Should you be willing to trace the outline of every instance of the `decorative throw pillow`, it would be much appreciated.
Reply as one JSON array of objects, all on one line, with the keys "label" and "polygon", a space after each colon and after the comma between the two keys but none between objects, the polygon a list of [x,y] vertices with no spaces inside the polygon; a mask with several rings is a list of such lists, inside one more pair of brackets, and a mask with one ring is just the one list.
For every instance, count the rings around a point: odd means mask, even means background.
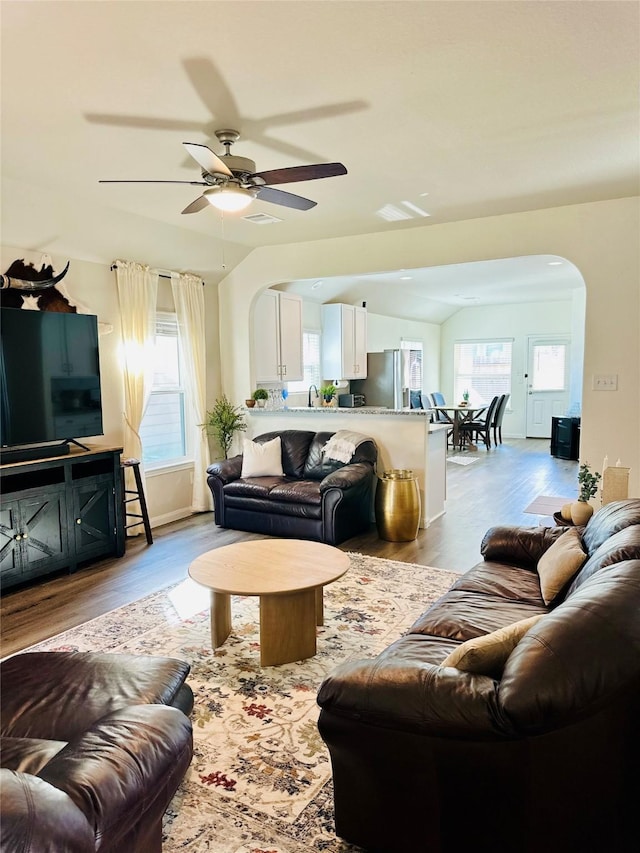
[{"label": "decorative throw pillow", "polygon": [[539,560],[537,566],[543,600],[548,605],[552,602],[587,559],[587,555],[583,549],[578,529],[570,528],[555,540]]},{"label": "decorative throw pillow", "polygon": [[241,478],[267,476],[283,476],[281,445],[281,438],[278,436],[271,440],[263,443],[257,443],[247,439],[243,439],[243,456]]},{"label": "decorative throw pillow", "polygon": [[519,642],[527,632],[544,614],[540,614],[516,622],[483,636],[466,641],[460,645],[442,662],[442,666],[454,667],[460,670],[485,675],[496,678],[500,677],[508,658]]}]

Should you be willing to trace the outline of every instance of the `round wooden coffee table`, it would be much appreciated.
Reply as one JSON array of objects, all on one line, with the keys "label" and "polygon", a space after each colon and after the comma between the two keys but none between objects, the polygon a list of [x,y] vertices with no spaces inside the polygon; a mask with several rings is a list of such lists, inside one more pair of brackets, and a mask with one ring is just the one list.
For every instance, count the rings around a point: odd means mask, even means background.
[{"label": "round wooden coffee table", "polygon": [[262,666],[276,665],[312,657],[316,652],[316,625],[323,625],[323,586],[334,581],[346,573],[350,563],[348,555],[335,547],[320,543],[293,539],[266,539],[236,543],[206,552],[191,563],[188,573],[193,580],[211,590],[211,641],[214,649],[223,644],[231,632],[231,595],[258,595],[260,599],[260,662]]}]

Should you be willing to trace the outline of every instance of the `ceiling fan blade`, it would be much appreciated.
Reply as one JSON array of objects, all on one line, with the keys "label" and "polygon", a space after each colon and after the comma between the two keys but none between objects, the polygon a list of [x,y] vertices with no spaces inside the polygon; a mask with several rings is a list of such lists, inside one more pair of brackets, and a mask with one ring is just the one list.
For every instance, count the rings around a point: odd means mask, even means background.
[{"label": "ceiling fan blade", "polygon": [[210,186],[206,182],[202,181],[163,180],[144,179],[114,179],[110,180],[99,180],[98,183],[143,183],[166,184],[181,184],[203,186]]},{"label": "ceiling fan blade", "polygon": [[210,174],[220,173],[229,177],[233,177],[232,173],[226,165],[211,149],[204,145],[184,142],[183,144],[187,151],[206,172]]},{"label": "ceiling fan blade", "polygon": [[317,202],[305,198],[294,194],[264,186],[256,188],[257,190],[256,195],[258,199],[291,208],[302,210],[307,210],[315,206]]},{"label": "ceiling fan blade", "polygon": [[324,164],[290,167],[266,171],[255,173],[254,177],[258,177],[265,181],[265,185],[269,185],[310,180],[337,176],[347,174],[347,168],[341,163],[324,163]]},{"label": "ceiling fan blade", "polygon": [[206,196],[202,195],[189,204],[185,209],[180,212],[183,214],[189,214],[198,212],[204,208],[210,206]]}]

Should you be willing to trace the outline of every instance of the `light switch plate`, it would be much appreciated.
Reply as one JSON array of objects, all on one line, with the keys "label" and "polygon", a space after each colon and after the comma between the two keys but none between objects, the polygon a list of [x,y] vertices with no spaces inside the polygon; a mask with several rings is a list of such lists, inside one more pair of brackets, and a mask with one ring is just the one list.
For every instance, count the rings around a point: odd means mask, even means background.
[{"label": "light switch plate", "polygon": [[618,385],[618,374],[594,374],[592,380],[592,390],[601,391],[617,391]]}]

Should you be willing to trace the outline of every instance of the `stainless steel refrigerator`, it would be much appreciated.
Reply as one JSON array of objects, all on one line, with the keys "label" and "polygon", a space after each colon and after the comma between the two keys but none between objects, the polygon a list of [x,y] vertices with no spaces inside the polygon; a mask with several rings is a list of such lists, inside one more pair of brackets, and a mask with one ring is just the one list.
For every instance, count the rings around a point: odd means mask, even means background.
[{"label": "stainless steel refrigerator", "polygon": [[367,353],[367,379],[351,380],[350,385],[350,391],[355,394],[364,394],[366,406],[381,406],[392,409],[401,409],[409,406],[409,392],[407,387],[403,387],[405,372],[405,362],[408,357],[408,351],[397,349]]}]

